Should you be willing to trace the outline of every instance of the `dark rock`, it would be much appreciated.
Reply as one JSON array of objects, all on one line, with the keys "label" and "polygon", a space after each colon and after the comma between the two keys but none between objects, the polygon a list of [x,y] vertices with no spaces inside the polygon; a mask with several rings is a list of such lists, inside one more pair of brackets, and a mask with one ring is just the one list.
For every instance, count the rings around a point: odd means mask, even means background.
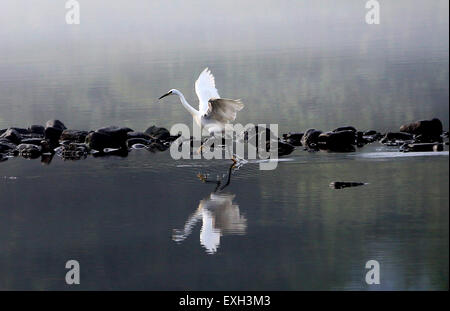
[{"label": "dark rock", "polygon": [[46,124],[44,132],[44,137],[48,140],[53,144],[56,144],[59,140],[60,137],[62,133],[66,128],[64,124],[61,121],[57,120],[50,120],[46,122]]},{"label": "dark rock", "polygon": [[0,162],[3,162],[8,160],[8,157],[7,157],[0,153]]},{"label": "dark rock", "polygon": [[19,144],[21,142],[22,138],[21,134],[16,130],[12,128],[8,128],[0,137],[0,138],[4,138],[11,142],[15,144]]},{"label": "dark rock", "polygon": [[85,142],[85,139],[88,134],[88,132],[87,131],[73,130],[69,130],[67,129],[63,131],[60,137],[60,140],[63,141],[68,141],[77,143],[81,143]]},{"label": "dark rock", "polygon": [[24,135],[32,133],[27,129],[21,128],[12,127],[11,129],[13,129],[19,133],[19,134]]},{"label": "dark rock", "polygon": [[145,133],[149,135],[150,137],[154,139],[165,140],[169,138],[170,137],[170,133],[167,129],[160,127],[152,126],[147,129],[146,129]]},{"label": "dark rock", "polygon": [[60,137],[62,133],[62,130],[52,127],[47,127],[46,129],[45,127],[44,137],[48,140],[54,144],[56,144],[59,140]]},{"label": "dark rock", "polygon": [[288,132],[290,133],[284,134],[283,135],[283,139],[288,143],[294,146],[302,146],[301,140],[302,140],[304,133]]},{"label": "dark rock", "polygon": [[380,141],[381,143],[386,144],[399,145],[406,142],[413,142],[414,137],[413,135],[408,133],[388,132]]},{"label": "dark rock", "polygon": [[106,127],[96,130],[96,132],[108,135],[112,137],[116,142],[120,142],[121,145],[125,144],[126,140],[128,139],[128,135],[126,135],[130,132],[133,132],[133,130],[127,127],[123,127],[111,126],[110,127]]},{"label": "dark rock", "polygon": [[355,139],[355,132],[351,130],[345,130],[337,132],[329,132],[323,133],[318,136],[318,145],[320,149],[324,149],[334,151],[338,151],[345,152],[354,151]]},{"label": "dark rock", "polygon": [[358,182],[332,182],[331,184],[330,182],[330,187],[334,189],[340,189],[350,187],[354,187],[366,185],[366,183]]},{"label": "dark rock", "polygon": [[423,135],[429,137],[434,137],[442,135],[443,129],[442,123],[439,119],[435,118],[431,120],[422,120],[414,122],[409,124],[403,125],[400,128],[400,132],[404,132],[416,135]]},{"label": "dark rock", "polygon": [[95,150],[102,151],[106,148],[113,148],[126,149],[127,133],[132,132],[132,129],[124,127],[109,126],[111,127],[100,128],[94,132],[90,132],[86,137],[85,142],[90,148]]},{"label": "dark rock", "polygon": [[20,155],[25,158],[36,158],[40,156],[41,154],[41,148],[42,147],[31,144],[21,144],[17,146],[17,150],[19,154]]},{"label": "dark rock", "polygon": [[29,132],[33,134],[44,135],[45,127],[41,125],[32,125],[31,127],[30,125]]},{"label": "dark rock", "polygon": [[59,120],[50,120],[46,122],[46,124],[45,128],[52,127],[56,129],[58,129],[62,131],[68,128]]},{"label": "dark rock", "polygon": [[443,137],[441,136],[428,136],[423,134],[419,134],[419,135],[414,136],[414,142],[417,143],[439,143],[443,142]]},{"label": "dark rock", "polygon": [[306,148],[313,149],[318,149],[318,138],[322,133],[323,132],[315,129],[308,129],[304,134],[301,140],[302,145]]},{"label": "dark rock", "polygon": [[130,139],[136,138],[140,138],[148,140],[152,139],[150,135],[143,132],[136,132],[132,131],[134,132],[128,132],[127,134],[127,138]]},{"label": "dark rock", "polygon": [[[373,130],[370,130],[362,133],[362,140],[365,144],[370,143],[380,140],[383,136],[382,134]],[[359,140],[361,140],[361,138],[359,136],[356,138]],[[360,132],[358,132],[358,134],[359,135]]]},{"label": "dark rock", "polygon": [[0,135],[1,135],[5,132],[6,132],[7,129],[0,129]]},{"label": "dark rock", "polygon": [[90,147],[88,148],[94,149],[98,151],[101,151],[106,148],[121,148],[122,146],[121,142],[116,141],[112,136],[103,133],[95,132],[90,132],[87,136],[85,140],[85,143]]},{"label": "dark rock", "polygon": [[355,133],[357,132],[356,128],[355,128],[352,126],[345,126],[343,127],[339,127],[333,130],[332,132],[350,131],[354,132]]},{"label": "dark rock", "polygon": [[42,153],[48,153],[53,155],[54,153],[52,146],[52,144],[47,140],[43,140],[42,139],[41,144]]},{"label": "dark rock", "polygon": [[272,133],[270,129],[262,126],[256,125],[249,127],[243,132],[243,137],[244,141],[253,143],[257,146],[259,142],[259,138],[261,137],[265,137],[265,141],[267,142],[271,140],[272,139],[277,139],[277,137]]},{"label": "dark rock", "polygon": [[364,132],[363,131],[363,136],[371,136],[376,134],[378,133],[374,130],[369,130]]}]

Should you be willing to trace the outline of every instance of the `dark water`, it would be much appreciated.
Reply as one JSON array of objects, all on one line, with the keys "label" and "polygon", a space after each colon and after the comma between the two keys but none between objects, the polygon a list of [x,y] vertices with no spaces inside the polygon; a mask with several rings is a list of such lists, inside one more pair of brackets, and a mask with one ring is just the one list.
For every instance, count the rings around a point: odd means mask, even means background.
[{"label": "dark water", "polygon": [[[279,163],[275,171],[261,171],[253,161],[234,171],[229,184],[221,193],[214,193],[215,183],[202,183],[197,174],[207,174],[210,181],[222,178],[225,183],[229,165],[228,161],[172,160],[169,152],[155,153],[136,149],[126,157],[92,158],[80,161],[64,161],[55,156],[50,165],[42,165],[39,160],[16,158],[0,163],[0,289],[69,289],[65,282],[65,262],[74,258],[81,264],[81,289],[279,290],[406,289],[448,289],[449,261],[449,153],[401,154],[375,143],[350,154],[296,151]],[[43,0],[43,7],[30,9],[25,3],[6,1],[0,22],[0,128],[45,123],[47,119],[59,118],[71,129],[93,129],[109,125],[127,126],[140,131],[153,124],[170,128],[173,123],[192,123],[189,115],[174,97],[159,104],[155,99],[172,87],[183,91],[190,102],[196,106],[193,84],[203,67],[211,67],[221,96],[242,98],[246,106],[236,120],[241,123],[278,123],[281,132],[302,131],[310,127],[326,130],[349,124],[361,129],[397,130],[402,123],[439,116],[447,131],[449,126],[449,78],[448,1],[408,1],[382,2],[381,25],[371,26],[364,24],[364,3],[354,0],[340,6],[329,1],[264,3],[255,7],[253,2],[184,7],[181,2],[153,4],[133,0],[125,7],[118,1],[99,1],[95,4],[83,3],[81,26],[64,25],[64,9]],[[370,286],[365,283],[365,263],[374,258],[381,266],[381,285]],[[369,183],[360,187],[335,190],[328,187],[332,181],[357,181]],[[201,15],[223,13],[219,19],[202,19]],[[245,9],[234,14],[236,4]],[[162,16],[166,8],[172,14]]]}]

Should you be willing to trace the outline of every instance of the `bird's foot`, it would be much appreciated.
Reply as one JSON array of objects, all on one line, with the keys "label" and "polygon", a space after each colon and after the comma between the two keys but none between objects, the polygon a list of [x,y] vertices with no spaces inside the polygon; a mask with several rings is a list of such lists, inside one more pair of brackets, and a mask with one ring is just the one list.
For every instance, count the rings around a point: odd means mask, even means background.
[{"label": "bird's foot", "polygon": [[238,156],[234,154],[231,159],[233,163],[233,168],[238,168],[242,166],[244,164],[248,162],[244,159],[239,158]]},{"label": "bird's foot", "polygon": [[197,174],[197,178],[198,178],[203,182],[205,183],[207,180],[207,176],[205,174],[199,173]]}]

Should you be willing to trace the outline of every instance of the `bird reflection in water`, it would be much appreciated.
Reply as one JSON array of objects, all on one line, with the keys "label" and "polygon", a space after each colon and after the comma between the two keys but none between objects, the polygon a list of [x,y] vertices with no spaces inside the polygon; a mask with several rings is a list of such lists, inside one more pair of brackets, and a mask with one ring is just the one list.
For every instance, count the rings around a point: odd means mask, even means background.
[{"label": "bird reflection in water", "polygon": [[222,190],[230,184],[232,172],[236,168],[233,164],[228,171],[226,182],[222,186],[222,180],[214,181],[209,181],[204,175],[200,174],[198,176],[201,181],[205,183],[215,183],[217,188],[208,196],[200,201],[197,209],[187,220],[183,229],[175,229],[172,238],[175,242],[181,242],[189,236],[197,223],[201,220],[202,224],[200,231],[200,242],[208,254],[215,254],[220,244],[221,235],[243,235],[246,233],[247,221],[245,217],[240,213],[239,206],[232,203],[236,195],[228,193],[223,193]]}]

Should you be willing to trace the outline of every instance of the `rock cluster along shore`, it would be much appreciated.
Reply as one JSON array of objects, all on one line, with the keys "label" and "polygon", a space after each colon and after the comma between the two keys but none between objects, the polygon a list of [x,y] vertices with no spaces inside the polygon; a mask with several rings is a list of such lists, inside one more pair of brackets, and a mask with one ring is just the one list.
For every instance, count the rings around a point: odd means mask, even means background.
[{"label": "rock cluster along shore", "polygon": [[[0,162],[4,161],[13,156],[19,156],[32,159],[40,157],[43,163],[49,163],[55,154],[63,159],[76,160],[85,158],[89,155],[98,156],[111,155],[126,156],[131,149],[146,149],[152,152],[165,151],[178,136],[171,136],[168,130],[160,127],[152,126],[143,132],[138,132],[126,127],[109,126],[90,131],[68,129],[60,120],[48,120],[45,126],[39,125],[33,125],[27,128],[18,128],[14,127],[0,130]],[[449,132],[443,132],[442,122],[438,119],[419,121],[401,126],[399,132],[380,133],[374,130],[364,131],[358,131],[355,127],[349,126],[340,127],[333,130],[324,132],[316,129],[309,129],[304,132],[292,132],[282,135],[278,142],[278,152],[279,156],[287,155],[300,146],[309,151],[315,151],[324,150],[336,152],[352,152],[365,145],[376,141],[389,146],[396,146],[401,152],[422,151],[442,151],[448,142]],[[266,130],[266,139],[277,139],[270,130],[256,126],[255,128],[245,132],[243,137],[244,141]],[[265,147],[270,150],[270,140]]]}]

